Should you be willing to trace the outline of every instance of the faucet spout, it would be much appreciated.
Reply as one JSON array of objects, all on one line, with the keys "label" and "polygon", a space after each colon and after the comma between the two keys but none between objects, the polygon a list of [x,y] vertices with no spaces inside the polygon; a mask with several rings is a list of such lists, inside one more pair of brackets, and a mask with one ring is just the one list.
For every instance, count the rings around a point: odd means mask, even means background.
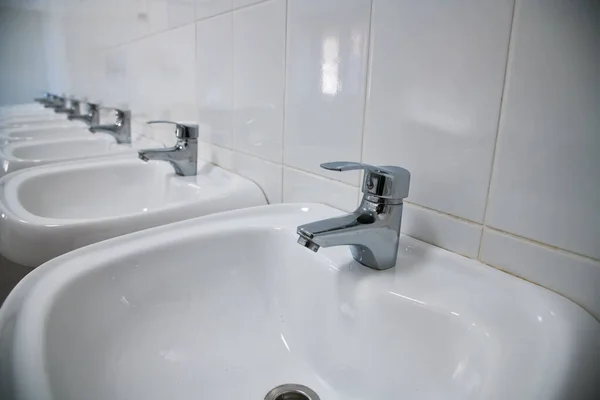
[{"label": "faucet spout", "polygon": [[116,132],[118,127],[114,125],[106,124],[102,125],[94,125],[89,128],[90,132],[94,133],[99,132],[103,132],[114,133]]},{"label": "faucet spout", "polygon": [[395,266],[398,249],[403,207],[403,199],[408,196],[410,173],[403,168],[392,166],[375,167],[366,164],[349,162],[333,162],[320,165],[325,169],[341,171],[356,169],[366,170],[363,185],[364,196],[358,209],[347,215],[318,221],[298,226],[297,231],[299,244],[315,252],[321,247],[328,247],[344,245],[349,246],[354,259],[366,266],[378,270],[384,270]]},{"label": "faucet spout", "polygon": [[138,157],[145,162],[154,160],[159,161],[166,161],[172,165],[177,175],[184,176],[189,176],[196,175],[197,171],[197,142],[178,140],[177,144],[173,147],[158,149],[146,149],[138,151]]},{"label": "faucet spout", "polygon": [[172,165],[177,175],[184,176],[192,176],[197,174],[198,146],[198,125],[176,123],[169,121],[149,121],[148,124],[161,123],[167,123],[176,125],[176,133],[177,141],[174,147],[167,148],[138,150],[138,157],[145,162],[153,160],[166,161]]},{"label": "faucet spout", "polygon": [[[89,129],[90,132],[95,133],[101,131],[111,134],[119,144],[126,144],[131,143],[131,112],[127,110],[128,111],[115,110],[115,116],[116,120],[113,124],[99,125],[92,123]],[[97,113],[94,118],[98,118]]]},{"label": "faucet spout", "polygon": [[321,247],[330,247],[344,245],[348,245],[353,256],[357,261],[371,268],[381,270],[392,268],[395,264],[399,243],[399,236],[403,205],[399,204],[390,205],[374,203],[364,199],[358,209],[352,213],[344,216],[312,222],[298,227],[297,232],[299,236],[298,243],[316,252]]}]

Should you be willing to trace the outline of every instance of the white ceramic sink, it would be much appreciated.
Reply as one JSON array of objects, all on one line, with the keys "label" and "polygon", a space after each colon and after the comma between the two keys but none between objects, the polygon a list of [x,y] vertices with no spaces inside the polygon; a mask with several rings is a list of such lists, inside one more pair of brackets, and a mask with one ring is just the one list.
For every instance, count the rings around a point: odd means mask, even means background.
[{"label": "white ceramic sink", "polygon": [[46,113],[42,114],[22,115],[7,116],[0,119],[0,129],[8,128],[31,127],[35,128],[45,124],[66,124],[70,123],[64,114]]},{"label": "white ceramic sink", "polygon": [[402,236],[397,267],[384,271],[370,270],[354,261],[347,247],[327,248],[315,253],[296,244],[296,225],[341,214],[325,205],[288,204],[233,211],[150,229],[85,247],[51,261],[29,274],[12,292],[0,310],[0,377],[4,398],[23,400],[67,400],[262,399],[272,387],[293,382],[311,387],[323,400],[444,399],[452,400],[563,399],[592,400],[596,397],[600,324],[577,305],[556,294],[479,263]]},{"label": "white ceramic sink", "polygon": [[59,119],[51,119],[27,120],[7,123],[7,122],[0,124],[0,134],[6,131],[23,130],[31,130],[55,128],[65,128],[76,127],[85,128],[86,124],[81,121],[69,121],[63,116]]},{"label": "white ceramic sink", "polygon": [[117,144],[114,138],[108,134],[98,133],[84,136],[71,138],[24,141],[12,142],[0,148],[0,177],[21,169],[53,163],[102,157],[111,157],[117,155],[127,154],[136,155],[136,148],[152,148],[163,146],[154,141],[144,140],[130,144]]},{"label": "white ceramic sink", "polygon": [[81,137],[91,137],[92,134],[89,132],[88,128],[79,124],[75,124],[65,127],[59,127],[45,126],[40,128],[34,129],[29,128],[5,129],[0,130],[0,145],[4,145],[9,143],[21,141],[40,140],[61,139]]},{"label": "white ceramic sink", "polygon": [[41,105],[37,103],[30,103],[26,104],[22,104],[9,106],[4,106],[0,107],[0,120],[8,118],[26,116],[51,115],[55,114],[53,110],[45,108]]},{"label": "white ceramic sink", "polygon": [[166,162],[154,161],[146,163],[133,156],[105,160],[99,159],[50,165],[22,170],[0,179],[0,253],[13,262],[28,267],[35,267],[57,256],[86,245],[117,236],[147,228],[217,212],[266,204],[266,199],[258,186],[249,180],[200,160],[197,176],[182,177],[175,174],[172,166]]}]

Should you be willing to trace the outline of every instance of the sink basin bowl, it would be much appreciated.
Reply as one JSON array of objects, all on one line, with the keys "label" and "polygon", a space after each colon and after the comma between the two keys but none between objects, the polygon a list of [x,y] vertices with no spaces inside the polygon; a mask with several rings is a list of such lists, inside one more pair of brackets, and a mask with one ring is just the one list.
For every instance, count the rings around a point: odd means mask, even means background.
[{"label": "sink basin bowl", "polygon": [[315,253],[296,244],[296,225],[338,215],[342,212],[317,204],[287,204],[232,211],[142,231],[85,247],[50,261],[21,281],[0,309],[0,382],[5,398],[22,400],[239,399],[263,399],[266,393],[280,384],[293,383],[308,386],[324,400],[405,399],[502,399],[583,400],[597,399],[595,368],[599,355],[600,324],[581,308],[561,296],[477,262],[402,236],[397,267],[384,271],[373,271],[354,261],[347,247],[327,248]]},{"label": "sink basin bowl", "polygon": [[78,121],[69,121],[64,114],[46,113],[41,114],[19,115],[0,117],[0,129],[33,126],[33,127],[46,124],[63,124]]},{"label": "sink basin bowl", "polygon": [[35,267],[57,256],[86,245],[117,236],[147,228],[217,212],[266,204],[266,199],[258,186],[249,180],[200,160],[197,176],[182,177],[175,174],[171,165],[165,162],[144,162],[131,156],[105,160],[100,159],[57,164],[19,171],[0,179],[0,253],[9,260],[26,267]]},{"label": "sink basin bowl", "polygon": [[47,119],[31,120],[31,119],[20,121],[3,122],[0,126],[0,133],[13,130],[33,130],[37,129],[60,128],[65,128],[76,127],[85,128],[86,124],[81,121],[69,121],[63,116],[59,119]]},{"label": "sink basin bowl", "polygon": [[6,129],[0,130],[0,145],[4,145],[9,143],[21,141],[40,140],[63,139],[81,137],[91,137],[91,134],[87,128],[78,124],[76,124],[66,127],[51,127],[47,126],[35,129],[28,128]]},{"label": "sink basin bowl", "polygon": [[0,107],[0,120],[8,118],[17,117],[33,116],[34,117],[41,115],[57,115],[52,109],[45,108],[41,105],[37,103],[30,103],[28,104],[23,104],[8,106],[4,106]]},{"label": "sink basin bowl", "polygon": [[[102,157],[108,157],[125,154],[135,154],[136,152],[133,145],[117,144],[113,137],[103,133],[99,133],[75,138],[22,141],[7,144],[0,149],[0,177],[21,169],[53,163]],[[157,147],[156,142],[152,142],[142,147],[152,148]]]}]

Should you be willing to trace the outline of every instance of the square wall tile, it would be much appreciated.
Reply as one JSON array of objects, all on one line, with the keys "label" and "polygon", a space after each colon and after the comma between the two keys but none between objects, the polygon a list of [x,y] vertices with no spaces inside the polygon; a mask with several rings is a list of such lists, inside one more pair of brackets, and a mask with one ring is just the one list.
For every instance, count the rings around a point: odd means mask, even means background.
[{"label": "square wall tile", "polygon": [[298,202],[312,202],[321,203],[349,212],[354,211],[357,207],[357,203],[359,188],[320,176],[286,167],[284,167],[283,176],[283,203]]},{"label": "square wall tile", "polygon": [[196,18],[201,19],[205,18],[226,12],[232,10],[233,6],[233,0],[196,0]]},{"label": "square wall tile", "polygon": [[233,7],[235,8],[239,8],[252,5],[255,4],[265,1],[266,0],[233,0]]},{"label": "square wall tile", "polygon": [[282,156],[284,78],[285,70],[285,42],[286,0],[272,0],[257,5],[234,11],[233,23],[234,29],[234,87],[233,105],[234,111],[234,150],[275,162],[281,162]]},{"label": "square wall tile", "polygon": [[107,105],[129,105],[132,91],[131,82],[131,72],[129,62],[130,53],[127,53],[127,46],[118,46],[107,51],[105,59],[105,68],[104,75],[102,80],[104,84],[103,102]]},{"label": "square wall tile", "polygon": [[572,300],[600,319],[600,262],[543,246],[500,233],[492,230],[486,229],[484,233],[480,257],[483,262],[534,282],[559,293]]},{"label": "square wall tile", "polygon": [[195,122],[197,115],[195,81],[196,72],[195,47],[195,25],[192,24],[145,38],[133,43],[133,58],[131,71],[135,71],[132,75],[134,91],[133,95],[132,106],[140,111],[141,115],[149,119],[162,119],[185,122]]},{"label": "square wall tile", "polygon": [[502,0],[482,2],[477,0],[457,1],[433,0],[416,1],[402,0],[374,0],[371,35],[371,67],[363,150],[363,160],[368,163],[400,165],[412,173],[410,196],[411,202],[478,222],[483,221],[501,100],[513,8],[513,0]]},{"label": "square wall tile", "polygon": [[162,0],[167,2],[167,10],[168,24],[169,28],[171,28],[184,25],[191,22],[195,21],[195,6],[196,0]]},{"label": "square wall tile", "polygon": [[321,163],[331,161],[361,161],[361,152],[367,71],[371,2],[362,0],[293,0],[289,2],[288,19],[284,157],[284,164],[355,185],[359,185],[359,174],[355,172],[338,173],[326,171],[318,167]]},{"label": "square wall tile", "polygon": [[409,203],[404,203],[401,231],[405,234],[420,240],[462,255],[472,258],[477,258],[479,249],[482,232],[482,225],[472,223]]},{"label": "square wall tile", "polygon": [[255,182],[263,191],[269,203],[269,204],[282,203],[282,178],[283,170],[281,165],[273,163],[251,156],[246,155],[239,153],[235,153],[235,163],[234,172]]},{"label": "square wall tile", "polygon": [[227,148],[233,148],[232,108],[233,104],[233,20],[232,13],[227,13],[199,21],[196,30],[196,44],[197,57],[196,61],[197,73],[197,94],[199,131],[201,140]]},{"label": "square wall tile", "polygon": [[600,7],[592,2],[550,0],[535,2],[521,1],[517,3],[498,141],[486,220],[487,225],[581,254],[600,259],[600,57]]}]

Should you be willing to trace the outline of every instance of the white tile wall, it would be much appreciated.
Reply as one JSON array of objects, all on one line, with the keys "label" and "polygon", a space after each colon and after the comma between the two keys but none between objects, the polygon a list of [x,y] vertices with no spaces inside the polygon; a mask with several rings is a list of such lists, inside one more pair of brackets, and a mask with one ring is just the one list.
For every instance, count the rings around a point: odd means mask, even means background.
[{"label": "white tile wall", "polygon": [[[342,159],[404,166],[412,172],[411,193],[405,206],[404,233],[519,275],[565,295],[600,317],[600,116],[599,3],[586,0],[462,0],[449,2],[444,0],[189,0],[108,0],[104,3],[85,0],[71,3],[66,15],[67,53],[70,79],[63,90],[109,102],[129,104],[139,119],[157,117],[196,119],[202,127],[201,156],[258,182],[271,202],[318,201],[352,211],[360,195],[358,173],[326,173],[317,166],[322,162]],[[172,131],[147,131],[165,141],[171,140]],[[110,12],[117,6],[123,13]]]},{"label": "white tile wall", "polygon": [[232,119],[233,101],[233,20],[232,12],[199,21],[196,26],[196,66],[198,119],[200,139],[206,142],[228,148],[233,148],[233,123]]},{"label": "white tile wall", "polygon": [[502,92],[513,4],[512,0],[447,2],[435,0],[418,1],[376,0],[373,7],[372,49],[369,96],[367,107],[363,157],[366,162],[401,165],[410,170],[412,175],[410,201],[474,221],[482,223],[488,188]]},{"label": "white tile wall", "polygon": [[600,4],[548,0],[543,7],[527,1],[518,4],[515,15],[515,24],[494,171],[486,221],[487,225],[581,254],[600,259],[600,10]]},{"label": "white tile wall", "polygon": [[232,10],[233,6],[233,0],[196,0],[196,18],[200,19],[203,18],[212,16]]},{"label": "white tile wall", "polygon": [[355,172],[337,173],[318,168],[321,163],[333,160],[359,160],[361,155],[363,122],[365,99],[371,2],[362,0],[307,0],[289,2],[286,89],[285,141],[284,150],[285,164],[355,185],[359,184],[359,174]]},{"label": "white tile wall", "polygon": [[253,155],[271,161],[281,163],[282,157],[284,78],[285,70],[285,29],[286,0],[271,0],[254,6],[236,10],[233,14],[234,35],[233,58],[234,95],[233,100],[234,149],[240,152]]}]

